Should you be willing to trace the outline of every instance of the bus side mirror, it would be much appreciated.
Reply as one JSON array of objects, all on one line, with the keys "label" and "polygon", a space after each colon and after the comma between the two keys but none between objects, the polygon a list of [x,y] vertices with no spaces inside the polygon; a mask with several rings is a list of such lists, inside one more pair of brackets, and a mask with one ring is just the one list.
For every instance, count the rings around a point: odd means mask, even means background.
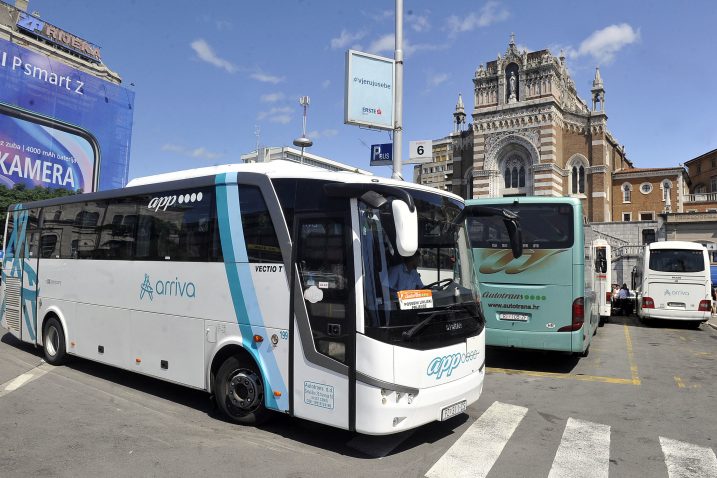
[{"label": "bus side mirror", "polygon": [[517,220],[511,219],[504,219],[504,223],[507,229],[509,236],[510,244],[513,256],[516,258],[522,256],[523,246],[522,231]]},{"label": "bus side mirror", "polygon": [[418,233],[417,212],[415,207],[412,212],[407,203],[402,200],[394,199],[391,203],[396,234],[396,246],[400,256],[407,257],[413,256],[416,252],[418,247]]}]

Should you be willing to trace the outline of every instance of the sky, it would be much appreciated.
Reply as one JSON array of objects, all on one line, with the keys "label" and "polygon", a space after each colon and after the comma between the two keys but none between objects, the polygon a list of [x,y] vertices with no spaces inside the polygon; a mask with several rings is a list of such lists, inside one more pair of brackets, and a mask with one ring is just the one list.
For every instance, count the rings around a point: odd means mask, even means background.
[{"label": "sky", "polygon": [[[393,58],[395,21],[393,1],[295,0],[207,0],[203,2],[184,0],[30,0],[28,11],[39,11],[42,19],[100,46],[104,63],[122,77],[123,85],[136,92],[129,178],[191,168],[240,162],[239,156],[262,146],[289,146],[302,132],[302,112],[298,97],[309,95],[307,131],[314,144],[310,152],[388,177],[391,167],[369,167],[370,145],[391,142],[389,133],[344,125],[345,52],[350,48]],[[404,0],[404,158],[408,156],[408,141],[438,139],[452,132],[452,114],[460,92],[469,116],[473,108],[473,76],[477,67],[505,53],[512,32],[519,48],[533,51],[548,48],[557,56],[562,48],[579,95],[589,104],[595,66],[599,66],[606,93],[605,105],[609,129],[636,167],[672,167],[717,147],[717,66],[713,31],[717,21],[717,5],[712,1],[514,1],[452,0],[448,2]],[[403,166],[403,176],[411,181],[413,166]]]}]

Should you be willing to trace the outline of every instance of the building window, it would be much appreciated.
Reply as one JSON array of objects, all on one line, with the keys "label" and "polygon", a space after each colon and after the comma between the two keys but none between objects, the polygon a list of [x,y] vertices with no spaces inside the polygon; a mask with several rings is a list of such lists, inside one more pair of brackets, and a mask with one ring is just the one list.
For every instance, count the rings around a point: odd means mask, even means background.
[{"label": "building window", "polygon": [[583,165],[574,165],[571,169],[571,190],[572,194],[585,194],[585,169]]},{"label": "building window", "polygon": [[717,176],[713,176],[710,181],[710,192],[714,192],[713,193],[717,192]]},{"label": "building window", "polygon": [[646,194],[648,194],[653,191],[651,190],[653,189],[652,184],[645,182],[647,183],[643,183],[640,185],[640,189],[641,193]]},{"label": "building window", "polygon": [[664,180],[662,184],[663,193],[663,197],[662,200],[665,201],[669,201],[670,193],[671,188],[672,184],[669,180]]},{"label": "building window", "polygon": [[695,194],[699,194],[706,193],[707,191],[707,189],[705,185],[704,184],[700,184],[696,186],[695,185],[694,192]]},{"label": "building window", "polygon": [[622,216],[623,216],[623,221],[626,222],[630,222],[631,220],[631,213],[629,212],[624,212]]},{"label": "building window", "polygon": [[654,212],[641,212],[639,213],[640,221],[653,221],[654,219]]},{"label": "building window", "polygon": [[622,186],[623,196],[623,203],[630,203],[631,201],[631,196],[632,186],[628,183],[627,183]]}]

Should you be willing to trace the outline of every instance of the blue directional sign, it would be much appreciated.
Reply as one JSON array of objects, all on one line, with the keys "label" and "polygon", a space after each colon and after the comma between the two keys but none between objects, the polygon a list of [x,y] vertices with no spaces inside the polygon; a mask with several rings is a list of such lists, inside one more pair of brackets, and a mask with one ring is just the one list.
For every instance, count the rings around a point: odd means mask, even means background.
[{"label": "blue directional sign", "polygon": [[371,146],[371,155],[370,166],[383,166],[392,165],[392,152],[393,146],[391,142],[386,144],[379,144]]}]

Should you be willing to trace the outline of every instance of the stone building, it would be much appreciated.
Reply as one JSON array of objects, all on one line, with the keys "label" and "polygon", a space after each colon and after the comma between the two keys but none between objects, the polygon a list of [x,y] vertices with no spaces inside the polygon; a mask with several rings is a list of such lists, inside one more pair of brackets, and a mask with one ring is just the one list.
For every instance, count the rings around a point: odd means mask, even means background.
[{"label": "stone building", "polygon": [[686,208],[686,212],[717,212],[717,149],[715,149],[685,162],[691,182],[689,193],[685,198]]},{"label": "stone building", "polygon": [[684,211],[684,196],[688,190],[688,174],[682,166],[668,168],[630,168],[613,173],[612,182],[612,216],[615,221],[655,221],[658,214],[676,212],[680,213]]}]

